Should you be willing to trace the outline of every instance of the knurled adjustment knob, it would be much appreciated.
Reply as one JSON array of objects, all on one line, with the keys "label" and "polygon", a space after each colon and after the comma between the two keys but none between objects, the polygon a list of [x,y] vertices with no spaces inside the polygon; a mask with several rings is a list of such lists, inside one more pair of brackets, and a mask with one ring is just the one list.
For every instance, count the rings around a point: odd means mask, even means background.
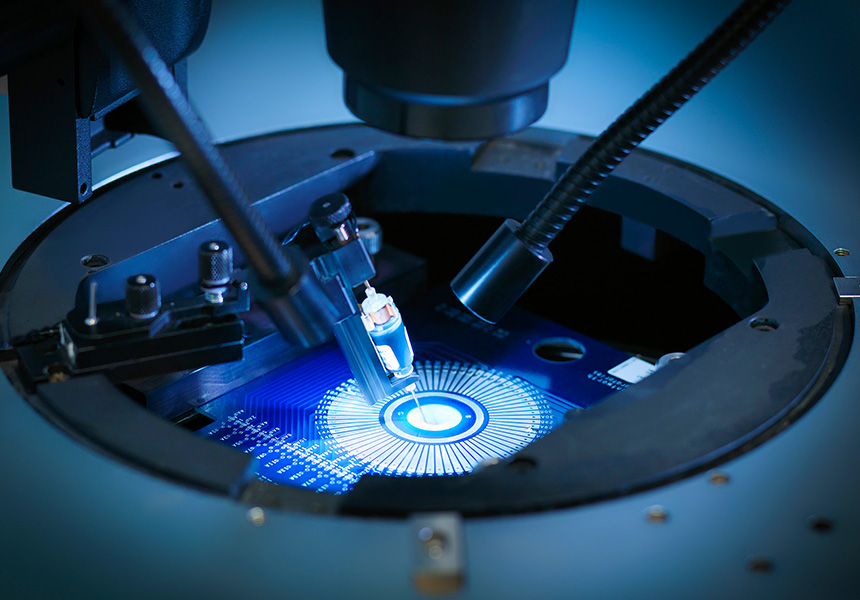
[{"label": "knurled adjustment knob", "polygon": [[198,254],[199,278],[201,286],[205,288],[216,288],[228,286],[233,278],[233,252],[231,246],[223,241],[211,240],[204,243],[199,247]]},{"label": "knurled adjustment knob", "polygon": [[139,274],[128,278],[126,282],[125,295],[126,310],[130,317],[141,320],[153,318],[158,315],[161,305],[161,298],[158,283],[154,276],[150,274]]},{"label": "knurled adjustment knob", "polygon": [[380,252],[382,248],[382,229],[379,223],[373,219],[365,217],[358,217],[357,222],[359,236],[363,242],[369,254],[373,257]]},{"label": "knurled adjustment knob", "polygon": [[316,200],[311,206],[308,216],[315,228],[324,227],[332,228],[335,227],[349,218],[352,212],[352,207],[346,195],[342,193],[333,193],[324,196]]}]

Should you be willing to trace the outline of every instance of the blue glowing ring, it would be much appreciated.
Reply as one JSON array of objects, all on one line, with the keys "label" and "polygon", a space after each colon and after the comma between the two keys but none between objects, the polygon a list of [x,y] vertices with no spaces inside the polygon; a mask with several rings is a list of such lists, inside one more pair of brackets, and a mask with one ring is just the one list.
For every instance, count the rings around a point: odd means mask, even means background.
[{"label": "blue glowing ring", "polygon": [[458,419],[450,421],[451,427],[435,427],[436,423],[432,421],[428,423],[410,418],[421,410],[416,405],[411,393],[392,400],[380,411],[380,423],[392,434],[403,439],[423,443],[446,443],[455,442],[473,436],[483,429],[487,421],[487,412],[485,408],[467,397],[443,391],[417,391],[416,396],[426,412],[437,412],[436,407],[449,408],[449,414],[457,415]]},{"label": "blue glowing ring", "polygon": [[472,364],[444,361],[428,362],[413,365],[420,377],[414,393],[430,413],[427,422],[420,418],[411,393],[402,391],[384,404],[368,405],[352,380],[326,393],[316,412],[315,421],[323,445],[336,453],[348,456],[366,472],[403,476],[452,475],[468,473],[485,460],[505,457],[521,449],[550,430],[553,424],[552,412],[540,391],[525,381]]}]

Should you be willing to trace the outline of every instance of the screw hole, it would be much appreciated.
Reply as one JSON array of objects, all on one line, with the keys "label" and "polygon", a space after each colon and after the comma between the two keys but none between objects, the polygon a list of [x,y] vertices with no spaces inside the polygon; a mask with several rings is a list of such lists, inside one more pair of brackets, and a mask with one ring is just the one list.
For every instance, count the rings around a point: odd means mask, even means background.
[{"label": "screw hole", "polygon": [[80,195],[85,195],[87,192],[88,188],[88,184],[85,182],[80,185]]},{"label": "screw hole", "polygon": [[665,507],[658,505],[654,505],[645,509],[645,517],[648,522],[658,524],[666,523],[669,519],[669,514]]},{"label": "screw hole", "polygon": [[94,269],[92,270],[103,268],[109,264],[109,258],[102,254],[91,254],[83,257],[80,261],[83,266],[89,269]]},{"label": "screw hole", "polygon": [[537,466],[537,462],[535,459],[528,457],[518,457],[508,463],[508,467],[515,472],[520,473],[525,473],[535,469]]},{"label": "screw hole", "polygon": [[44,368],[44,372],[48,377],[50,383],[55,383],[65,381],[70,378],[71,372],[67,365],[60,363],[53,363]]},{"label": "screw hole", "polygon": [[841,257],[849,256],[851,253],[849,249],[843,248],[838,248],[834,250],[834,254]]},{"label": "screw hole", "polygon": [[715,485],[726,485],[731,480],[728,474],[718,471],[712,471],[709,476],[709,482]]},{"label": "screw hole", "polygon": [[173,181],[172,187],[176,189],[179,189],[185,186],[183,181],[175,181],[174,183]]},{"label": "screw hole", "polygon": [[746,563],[749,570],[755,573],[763,574],[770,573],[774,567],[773,561],[769,557],[762,555],[755,555],[747,558]]},{"label": "screw hole", "polygon": [[768,318],[762,317],[752,318],[749,323],[750,327],[758,331],[767,332],[776,330],[779,326],[779,324],[776,320]]},{"label": "screw hole", "polygon": [[62,78],[58,78],[56,82],[59,87],[65,87],[66,83],[64,79]]},{"label": "screw hole", "polygon": [[584,355],[586,351],[584,346],[580,343],[570,338],[547,338],[536,343],[533,348],[534,353],[537,357],[549,362],[558,363],[563,363],[572,362],[581,359]]},{"label": "screw hole", "polygon": [[156,171],[151,174],[151,178],[154,179],[159,179],[163,178],[163,173],[159,171]]},{"label": "screw hole", "polygon": [[349,159],[355,157],[355,153],[352,149],[346,148],[338,149],[331,153],[330,157],[339,160],[344,160]]},{"label": "screw hole", "polygon": [[807,520],[807,524],[813,531],[824,534],[832,531],[834,524],[832,520],[822,516],[812,515]]}]

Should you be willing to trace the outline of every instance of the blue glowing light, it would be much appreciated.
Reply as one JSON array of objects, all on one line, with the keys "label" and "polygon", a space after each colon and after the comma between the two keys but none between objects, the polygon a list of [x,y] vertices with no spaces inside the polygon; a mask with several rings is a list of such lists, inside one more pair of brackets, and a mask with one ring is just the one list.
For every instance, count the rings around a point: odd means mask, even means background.
[{"label": "blue glowing light", "polygon": [[316,412],[316,426],[329,446],[335,446],[364,465],[368,472],[399,476],[452,475],[468,473],[483,461],[510,455],[549,431],[553,424],[551,411],[541,392],[526,382],[472,364],[444,361],[415,363],[415,368],[420,377],[414,393],[422,408],[419,408],[411,392],[400,392],[384,404],[368,405],[352,381],[345,383],[327,393]]}]

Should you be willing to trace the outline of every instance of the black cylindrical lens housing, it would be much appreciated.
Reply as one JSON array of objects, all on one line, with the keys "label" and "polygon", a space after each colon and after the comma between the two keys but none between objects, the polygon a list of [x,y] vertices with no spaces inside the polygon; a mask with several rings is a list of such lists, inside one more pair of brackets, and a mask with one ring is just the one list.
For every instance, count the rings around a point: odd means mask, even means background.
[{"label": "black cylindrical lens housing", "polygon": [[576,4],[575,0],[412,0],[403,3],[386,0],[323,0],[328,52],[345,73],[345,98],[349,110],[372,126],[411,136],[447,139],[483,139],[500,136],[526,127],[540,117],[546,109],[548,80],[566,63]]}]

